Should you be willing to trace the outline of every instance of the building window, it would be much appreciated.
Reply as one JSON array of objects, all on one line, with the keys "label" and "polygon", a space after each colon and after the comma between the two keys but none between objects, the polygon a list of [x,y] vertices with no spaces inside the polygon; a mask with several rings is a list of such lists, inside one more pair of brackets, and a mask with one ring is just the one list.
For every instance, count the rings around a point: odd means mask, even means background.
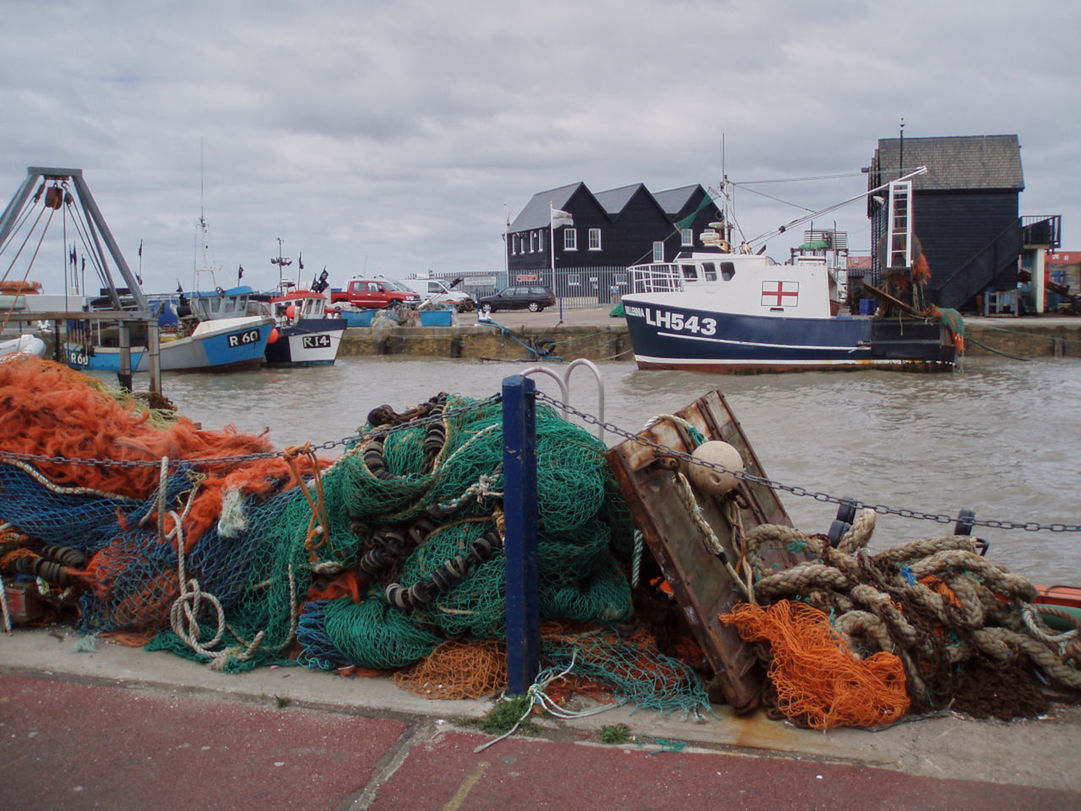
[{"label": "building window", "polygon": [[653,262],[664,262],[664,245],[663,241],[655,241],[653,244],[653,257],[652,255]]},{"label": "building window", "polygon": [[541,253],[545,251],[545,230],[538,231],[538,249]]},{"label": "building window", "polygon": [[689,228],[681,229],[681,246],[693,246],[694,243],[693,238],[693,231]]},{"label": "building window", "polygon": [[530,231],[530,249],[529,247],[530,254],[536,252],[537,231]]},{"label": "building window", "polygon": [[591,251],[601,251],[601,228],[590,228],[588,232],[588,249]]},{"label": "building window", "polygon": [[564,230],[564,251],[577,251],[577,228],[565,227]]}]

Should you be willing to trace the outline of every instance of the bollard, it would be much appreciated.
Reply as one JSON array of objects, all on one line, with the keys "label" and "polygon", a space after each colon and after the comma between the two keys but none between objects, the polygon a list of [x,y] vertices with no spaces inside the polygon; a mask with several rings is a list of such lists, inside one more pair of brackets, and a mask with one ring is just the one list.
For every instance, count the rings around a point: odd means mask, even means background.
[{"label": "bollard", "polygon": [[537,588],[537,483],[536,479],[535,380],[520,376],[512,376],[503,380],[503,449],[505,539],[504,537],[506,593],[505,597],[508,681],[507,695],[524,695],[537,676],[539,657],[539,618]]}]

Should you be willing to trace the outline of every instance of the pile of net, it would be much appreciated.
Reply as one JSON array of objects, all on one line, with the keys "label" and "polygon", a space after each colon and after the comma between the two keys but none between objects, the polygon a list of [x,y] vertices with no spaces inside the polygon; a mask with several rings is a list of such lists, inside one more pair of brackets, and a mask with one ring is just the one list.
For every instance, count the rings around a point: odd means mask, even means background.
[{"label": "pile of net", "polygon": [[[772,691],[767,703],[782,715],[802,725],[822,729],[845,725],[870,727],[894,722],[910,711],[921,713],[950,709],[979,717],[1035,717],[1049,707],[1047,684],[1058,690],[1063,700],[1076,701],[1081,684],[1081,641],[1078,629],[1059,633],[1051,629],[1032,602],[1038,592],[1030,581],[993,564],[979,553],[975,540],[965,535],[920,539],[873,555],[867,548],[875,523],[875,512],[865,509],[835,548],[825,536],[804,534],[790,527],[764,524],[745,533],[746,554],[754,569],[748,600],[720,618],[736,627],[742,639],[760,645]],[[806,554],[809,560],[784,569],[768,569],[759,563],[759,553],[770,545]]]},{"label": "pile of net", "polygon": [[[502,405],[443,393],[400,414],[387,405],[375,410],[336,461],[321,459],[305,448],[276,452],[265,438],[201,429],[185,418],[152,411],[81,374],[44,360],[22,358],[0,364],[0,571],[32,575],[75,591],[81,632],[124,635],[228,671],[281,662],[323,669],[365,668],[383,671],[417,665],[447,643],[468,646],[506,637],[502,494]],[[540,619],[614,627],[634,619],[626,568],[634,538],[628,509],[605,463],[603,443],[542,405],[536,415]],[[637,643],[607,656],[614,672],[629,658],[669,667],[655,646]],[[704,701],[704,691],[687,668],[671,710]]]}]

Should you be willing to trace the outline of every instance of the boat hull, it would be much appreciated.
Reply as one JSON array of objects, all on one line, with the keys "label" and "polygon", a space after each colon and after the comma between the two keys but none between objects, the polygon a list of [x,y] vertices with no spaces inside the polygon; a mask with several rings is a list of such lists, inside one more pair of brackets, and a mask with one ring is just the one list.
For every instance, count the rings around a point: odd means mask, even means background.
[{"label": "boat hull", "polygon": [[748,315],[697,309],[674,303],[658,303],[631,295],[623,298],[624,312],[639,369],[674,369],[713,372],[754,372],[853,369],[878,367],[922,371],[951,370],[955,348],[943,326],[931,321],[842,316],[817,318]]},{"label": "boat hull", "polygon": [[[270,318],[246,318],[206,322],[191,336],[170,341],[162,341],[160,345],[160,371],[222,371],[262,365],[273,324]],[[96,346],[89,349],[81,345],[69,343],[65,346],[68,366],[81,370],[120,372],[120,347]],[[149,372],[149,355],[145,346],[131,347],[131,371]]]},{"label": "boat hull", "polygon": [[335,362],[340,346],[342,336],[347,326],[346,322],[340,318],[300,319],[294,324],[278,327],[278,338],[266,346],[265,358],[268,365],[330,365]]}]

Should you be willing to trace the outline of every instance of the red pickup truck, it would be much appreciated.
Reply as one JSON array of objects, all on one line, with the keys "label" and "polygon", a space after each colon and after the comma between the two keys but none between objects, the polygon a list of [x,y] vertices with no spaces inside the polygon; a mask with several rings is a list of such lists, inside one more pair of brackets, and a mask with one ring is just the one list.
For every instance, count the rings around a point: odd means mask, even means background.
[{"label": "red pickup truck", "polygon": [[381,277],[367,278],[359,278],[350,279],[343,290],[331,290],[331,303],[348,303],[358,308],[378,309],[394,306],[417,306],[421,300],[419,294],[400,283],[394,280]]}]

